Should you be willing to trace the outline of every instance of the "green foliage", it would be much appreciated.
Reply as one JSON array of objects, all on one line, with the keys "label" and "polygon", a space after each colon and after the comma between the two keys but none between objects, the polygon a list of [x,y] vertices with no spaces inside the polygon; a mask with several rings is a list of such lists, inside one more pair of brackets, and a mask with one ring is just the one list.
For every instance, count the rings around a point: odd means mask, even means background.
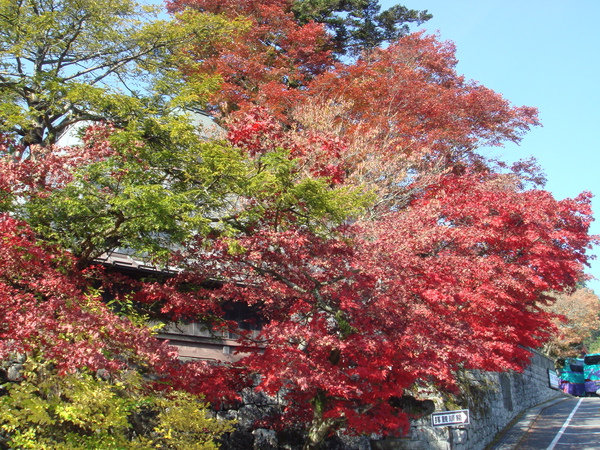
[{"label": "green foliage", "polygon": [[359,189],[347,186],[332,186],[328,179],[323,177],[305,176],[298,171],[299,161],[290,158],[289,151],[282,149],[278,149],[266,153],[255,163],[248,175],[242,194],[253,202],[237,218],[251,224],[262,219],[266,213],[275,211],[274,219],[276,228],[284,228],[291,223],[301,225],[321,234],[329,231],[331,227],[341,224],[347,219],[356,215],[372,202],[372,196]]},{"label": "green foliage", "polygon": [[188,77],[184,84],[182,70],[190,73],[194,67],[185,50],[192,48],[200,55],[207,50],[215,40],[242,27],[242,23],[227,21],[219,16],[188,12],[181,14],[186,21],[157,19],[160,6],[149,7],[132,0],[41,0],[27,1],[1,0],[0,5],[0,124],[0,131],[15,135],[25,147],[34,144],[44,145],[53,144],[68,127],[77,122],[108,120],[123,126],[134,118],[163,113],[175,107],[201,106],[209,93],[217,88],[219,79],[200,75]]},{"label": "green foliage", "polygon": [[[106,303],[114,312],[120,316],[124,316],[136,326],[144,327],[149,325],[150,321],[150,316],[137,304],[133,300],[133,295],[123,295],[125,296],[115,298]],[[164,326],[161,324],[151,325],[151,330],[155,332],[161,329]],[[98,293],[95,295],[99,295],[99,291]]]},{"label": "green foliage", "polygon": [[215,449],[214,439],[231,430],[232,423],[209,418],[207,407],[198,397],[186,393],[160,394],[149,395],[145,393],[144,382],[136,373],[122,373],[120,379],[106,380],[88,373],[80,372],[60,376],[43,366],[29,363],[25,372],[25,380],[19,383],[9,383],[3,386],[7,392],[0,400],[0,442],[4,441],[9,448],[55,450],[132,449]]},{"label": "green foliage", "polygon": [[[168,21],[155,19],[156,10],[129,0],[110,2],[106,0],[38,0],[30,2],[0,1],[0,130],[15,138],[21,146],[3,145],[3,149],[15,161],[29,159],[39,166],[36,172],[20,177],[19,192],[1,189],[0,208],[26,221],[44,239],[71,250],[85,265],[105,252],[124,247],[166,263],[172,250],[194,236],[216,232],[229,236],[258,222],[275,209],[277,227],[293,221],[323,233],[365,206],[365,195],[352,187],[331,187],[325,178],[304,177],[288,152],[276,149],[254,160],[228,144],[200,137],[191,117],[183,113],[202,106],[209,93],[219,88],[220,76],[207,76],[197,66],[214,41],[248,28],[248,23],[185,9]],[[69,126],[109,121],[117,130],[109,139],[110,154],[103,152],[106,142],[86,142],[87,154],[77,154],[78,161],[68,161],[50,147]],[[30,180],[37,181],[24,193]]]},{"label": "green foliage", "polygon": [[229,192],[227,175],[231,173],[237,180],[245,174],[234,171],[241,170],[240,156],[221,144],[202,141],[187,122],[175,118],[162,124],[152,121],[151,126],[125,130],[113,136],[112,146],[118,150],[111,156],[88,164],[74,170],[72,182],[46,196],[33,198],[25,204],[16,206],[34,229],[46,238],[70,249],[84,260],[94,259],[104,252],[119,246],[165,258],[172,244],[184,241],[193,233],[205,233],[209,226],[209,218],[222,203],[224,195]]},{"label": "green foliage", "polygon": [[48,193],[15,200],[9,209],[28,223],[44,239],[69,249],[84,262],[90,262],[104,253],[119,248],[126,248],[166,264],[173,249],[194,237],[212,234],[233,235],[264,220],[274,220],[277,227],[287,227],[290,223],[301,224],[322,234],[356,214],[371,202],[373,197],[354,187],[332,184],[325,178],[303,175],[299,170],[299,162],[290,158],[289,152],[281,149],[270,151],[258,158],[250,158],[232,146],[216,140],[206,141],[197,131],[185,115],[140,121],[132,121],[127,128],[116,132],[108,139],[111,152],[107,157],[94,157],[94,146],[105,146],[104,142],[89,142],[91,161],[65,170],[72,179],[63,186],[55,185]]},{"label": "green foliage", "polygon": [[197,398],[190,394],[179,391],[173,393],[169,396],[157,399],[153,406],[158,412],[157,420],[158,424],[153,431],[158,435],[152,439],[153,448],[165,448],[177,450],[188,450],[217,449],[214,439],[227,432],[233,431],[232,423],[227,421],[219,421],[209,418],[199,405]]},{"label": "green foliage", "polygon": [[378,0],[296,0],[292,9],[297,20],[303,24],[307,23],[312,20],[319,23],[324,23],[334,34],[334,39],[337,53],[356,55],[362,51],[372,49],[386,42],[397,39],[409,32],[409,24],[414,23],[419,25],[430,19],[432,15],[424,11],[411,10],[402,5],[396,5],[382,12]]}]

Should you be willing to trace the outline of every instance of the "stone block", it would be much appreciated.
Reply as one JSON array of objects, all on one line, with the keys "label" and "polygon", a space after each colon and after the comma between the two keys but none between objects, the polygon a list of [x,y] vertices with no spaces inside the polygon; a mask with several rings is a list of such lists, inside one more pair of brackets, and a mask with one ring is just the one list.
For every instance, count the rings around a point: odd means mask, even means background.
[{"label": "stone block", "polygon": [[254,450],[276,450],[278,447],[278,442],[276,433],[272,430],[260,428],[253,431],[254,439],[253,446]]}]

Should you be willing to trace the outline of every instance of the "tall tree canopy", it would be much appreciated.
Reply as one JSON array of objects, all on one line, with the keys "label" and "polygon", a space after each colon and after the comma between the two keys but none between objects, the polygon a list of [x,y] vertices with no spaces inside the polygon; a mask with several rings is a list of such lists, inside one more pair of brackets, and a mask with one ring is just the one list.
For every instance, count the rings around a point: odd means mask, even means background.
[{"label": "tall tree canopy", "polygon": [[407,34],[411,23],[422,24],[433,16],[426,11],[411,10],[401,5],[395,5],[382,12],[378,0],[295,0],[292,5],[292,10],[297,20],[302,24],[312,21],[324,24],[333,33],[334,51],[339,54],[349,54],[355,56],[366,50],[370,50],[379,46],[383,43],[393,41]]},{"label": "tall tree canopy", "polygon": [[[0,112],[0,205],[4,262],[0,275],[0,308],[9,319],[0,328],[1,356],[19,352],[54,362],[60,370],[121,373],[134,367],[149,375],[148,390],[183,389],[219,402],[254,381],[258,389],[285,399],[277,423],[303,426],[309,448],[315,448],[333,431],[392,434],[407,427],[409,417],[398,408],[398,399],[415,386],[434,385],[453,390],[457,369],[520,370],[528,361],[527,347],[541,347],[555,330],[549,292],[569,293],[583,277],[593,236],[587,234],[592,219],[589,194],[558,201],[541,188],[542,177],[533,161],[509,166],[483,157],[479,147],[514,142],[538,122],[536,109],[513,106],[500,95],[457,74],[453,45],[422,33],[409,34],[383,47],[369,48],[404,33],[400,22],[427,17],[397,7],[402,20],[385,19],[375,2],[296,2],[280,0],[227,1],[195,0],[169,1],[172,21],[138,21],[139,4],[124,1],[115,9],[102,2],[38,2],[4,3],[3,65],[0,93],[7,102]],[[214,332],[238,332],[245,351],[234,364],[178,363],[171,350],[156,343],[142,321],[148,319],[201,321]],[[122,248],[174,270],[168,278],[135,280],[95,267],[98,256]],[[215,138],[199,131],[187,111],[203,105],[220,113],[223,135]],[[361,28],[375,26],[374,41],[361,40],[363,53],[357,59],[337,60],[335,55],[355,51]],[[75,122],[83,124],[80,139],[62,147],[55,137]],[[231,304],[253,312],[242,324],[226,319]],[[113,28],[98,34],[103,52],[88,33],[88,22]],[[100,291],[113,298],[109,307],[101,302]],[[258,334],[243,331],[250,325],[263,325]],[[141,73],[146,86],[133,88]],[[362,16],[363,22],[338,22]],[[23,35],[31,45],[20,45]]]},{"label": "tall tree canopy", "polygon": [[199,58],[202,71],[222,77],[223,81],[219,90],[212,98],[212,107],[224,113],[244,108],[249,104],[272,104],[280,114],[286,111],[298,100],[298,88],[305,86],[310,79],[331,67],[334,60],[331,48],[330,36],[326,32],[324,25],[312,21],[301,24],[295,18],[291,10],[292,2],[288,0],[254,0],[241,2],[234,0],[216,1],[208,0],[167,1],[168,9],[173,12],[188,10],[200,11],[219,15],[233,20],[243,18],[247,21],[248,28],[234,38],[217,42],[211,55]]},{"label": "tall tree canopy", "polygon": [[[199,364],[181,364],[174,349],[157,340],[145,317],[128,308],[131,292],[119,288],[118,279],[91,266],[95,257],[120,245],[155,253],[176,240],[163,240],[160,233],[170,228],[189,233],[190,207],[175,199],[175,210],[164,207],[168,184],[130,151],[144,141],[163,142],[174,134],[182,144],[192,126],[181,114],[181,107],[198,107],[215,82],[208,76],[183,81],[179,71],[186,66],[185,49],[192,44],[198,51],[225,33],[234,33],[238,24],[205,14],[187,14],[184,22],[155,20],[151,9],[134,1],[0,1],[0,255],[0,314],[3,319],[0,328],[0,448],[99,448],[136,448],[177,447],[192,439],[214,448],[213,439],[229,428],[206,416],[206,406],[198,402],[208,368]],[[69,148],[56,146],[62,133],[81,131],[95,123],[80,144]],[[117,153],[106,138],[118,130],[122,133]],[[166,413],[171,409],[189,416],[184,424]],[[133,181],[134,175],[155,173],[152,179]],[[105,297],[114,287],[112,307],[105,305]],[[163,161],[159,165],[172,171],[179,164]],[[182,390],[184,381],[190,396],[175,394],[172,390]],[[225,394],[226,385],[216,389]]]},{"label": "tall tree canopy", "polygon": [[233,0],[218,1],[212,0],[168,0],[167,5],[171,12],[189,9],[222,15],[233,20],[243,17],[250,23],[249,28],[234,39],[220,42],[214,48],[212,56],[202,58],[202,70],[222,76],[224,81],[219,92],[212,99],[213,108],[225,114],[252,104],[269,105],[280,118],[301,98],[301,91],[315,76],[329,69],[340,55],[348,54],[355,56],[408,33],[410,22],[420,24],[432,17],[426,11],[420,12],[397,5],[381,13],[378,0],[355,0],[349,1],[327,0],[256,0],[240,2]]}]

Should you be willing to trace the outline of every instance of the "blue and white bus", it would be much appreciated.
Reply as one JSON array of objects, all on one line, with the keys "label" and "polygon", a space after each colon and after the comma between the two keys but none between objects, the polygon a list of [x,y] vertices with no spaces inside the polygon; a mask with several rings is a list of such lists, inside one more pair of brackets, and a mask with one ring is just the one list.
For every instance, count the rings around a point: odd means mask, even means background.
[{"label": "blue and white bus", "polygon": [[584,396],[586,395],[584,379],[584,360],[582,359],[571,358],[566,360],[563,368],[560,372],[560,386],[563,391],[574,396]]}]

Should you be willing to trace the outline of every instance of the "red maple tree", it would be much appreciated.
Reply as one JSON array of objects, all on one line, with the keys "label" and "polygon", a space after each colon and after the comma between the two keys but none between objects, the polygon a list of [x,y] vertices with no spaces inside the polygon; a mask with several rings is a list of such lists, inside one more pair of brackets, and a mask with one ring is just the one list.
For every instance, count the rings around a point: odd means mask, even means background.
[{"label": "red maple tree", "polygon": [[[289,0],[251,1],[171,1],[172,12],[188,7],[248,20],[251,26],[198,57],[203,72],[222,75],[224,85],[211,102],[227,115],[228,141],[215,144],[206,153],[179,158],[171,148],[156,150],[156,137],[137,132],[133,148],[114,149],[123,139],[110,140],[111,129],[100,127],[76,149],[31,148],[39,157],[17,162],[5,157],[0,175],[0,209],[14,212],[33,199],[41,209],[51,194],[79,182],[95,200],[108,189],[112,201],[121,185],[108,188],[82,176],[74,183],[76,169],[111,158],[118,162],[110,166],[96,165],[99,181],[106,175],[153,174],[153,192],[162,192],[166,184],[179,189],[175,202],[199,198],[193,216],[209,215],[194,238],[177,242],[180,273],[164,282],[134,281],[90,271],[91,250],[78,260],[54,245],[56,235],[36,236],[26,223],[28,210],[19,222],[7,213],[0,216],[0,310],[7,319],[0,327],[0,358],[11,352],[41,352],[67,370],[84,365],[93,369],[147,365],[160,376],[169,375],[173,386],[203,393],[215,401],[257,378],[257,389],[282,396],[284,413],[278,422],[305,425],[310,448],[341,427],[350,432],[392,434],[407,428],[408,417],[394,401],[415,385],[432,383],[452,390],[457,369],[521,370],[528,361],[527,347],[541,347],[554,331],[553,314],[543,307],[552,300],[548,292],[568,292],[581,279],[594,238],[588,234],[591,217],[590,194],[559,201],[541,189],[526,189],[522,173],[536,168],[524,162],[511,172],[480,155],[478,147],[516,140],[538,121],[534,108],[514,107],[498,94],[457,74],[453,45],[423,34],[409,35],[385,49],[376,49],[353,62],[333,64],[324,27],[314,23],[300,25],[294,21]],[[134,300],[171,320],[196,320],[238,333],[245,350],[239,361],[230,365],[177,364],[170,349],[158,345],[147,331],[107,308],[89,288],[91,278],[119,297],[127,285]],[[116,249],[124,215],[119,207],[142,211],[158,200],[132,181],[105,214],[108,234],[95,241]],[[159,228],[172,215],[160,210],[157,218],[130,216],[132,239],[159,239],[175,230]],[[258,334],[237,329],[239,324],[224,319],[227,306],[241,304],[254,314],[246,320],[263,326]],[[68,197],[64,216],[52,220],[70,220]],[[224,190],[213,197],[202,195],[216,188]],[[145,219],[148,227],[135,228]]]},{"label": "red maple tree", "polygon": [[569,289],[580,277],[590,239],[587,232],[591,220],[589,194],[573,200],[556,201],[544,190],[518,191],[498,175],[467,174],[446,176],[405,210],[374,221],[362,221],[336,230],[337,237],[325,238],[293,226],[278,230],[266,220],[248,234],[237,238],[242,251],[232,254],[229,239],[213,241],[209,257],[201,245],[189,254],[196,263],[189,269],[205,277],[235,280],[210,293],[213,298],[251,305],[265,324],[259,336],[247,336],[246,345],[255,351],[238,361],[240,366],[261,376],[258,387],[273,395],[283,390],[288,401],[284,419],[308,422],[315,443],[340,425],[357,433],[394,433],[407,425],[406,416],[394,408],[394,400],[416,383],[431,383],[453,389],[455,372],[462,368],[496,371],[521,370],[530,358],[526,347],[540,348],[554,330],[553,316],[541,307],[550,300],[547,291]]},{"label": "red maple tree", "polygon": [[174,349],[160,345],[145,326],[136,326],[128,319],[114,314],[104,303],[100,295],[91,289],[93,274],[88,271],[81,272],[77,269],[74,258],[67,252],[38,243],[33,232],[24,224],[3,213],[0,217],[0,309],[3,319],[0,329],[0,359],[4,359],[13,354],[24,354],[42,357],[47,361],[55,363],[59,371],[71,371],[81,367],[86,367],[94,371],[99,369],[118,370],[133,364],[138,364],[160,372],[165,366],[173,362],[176,354]]},{"label": "red maple tree", "polygon": [[[311,75],[292,109],[246,97],[227,123],[229,141],[256,163],[283,147],[296,162],[296,177],[326,177],[332,189],[359,188],[374,195],[374,203],[361,214],[349,214],[346,219],[313,229],[310,220],[323,223],[323,216],[304,221],[307,209],[278,202],[289,193],[277,192],[259,202],[262,214],[245,223],[237,235],[200,241],[185,254],[194,263],[186,268],[201,279],[220,279],[222,287],[202,294],[218,301],[250,305],[264,325],[260,334],[241,337],[252,352],[239,361],[238,367],[261,376],[258,388],[272,394],[284,392],[288,401],[283,420],[308,423],[311,446],[339,427],[359,433],[393,433],[407,426],[407,417],[395,407],[394,399],[419,382],[454,388],[454,374],[458,369],[521,370],[530,358],[526,347],[539,348],[554,332],[553,316],[542,307],[551,300],[547,291],[569,291],[582,276],[592,238],[587,234],[591,218],[589,194],[559,202],[543,190],[525,188],[523,172],[538,177],[533,164],[521,163],[507,173],[502,163],[488,160],[477,151],[478,147],[519,141],[523,134],[538,122],[535,108],[515,107],[498,94],[457,74],[453,45],[420,33],[405,37],[385,49],[378,49],[349,64],[338,63],[333,69]],[[257,207],[257,199],[246,199],[248,207]],[[258,87],[264,82],[254,76]]]}]

